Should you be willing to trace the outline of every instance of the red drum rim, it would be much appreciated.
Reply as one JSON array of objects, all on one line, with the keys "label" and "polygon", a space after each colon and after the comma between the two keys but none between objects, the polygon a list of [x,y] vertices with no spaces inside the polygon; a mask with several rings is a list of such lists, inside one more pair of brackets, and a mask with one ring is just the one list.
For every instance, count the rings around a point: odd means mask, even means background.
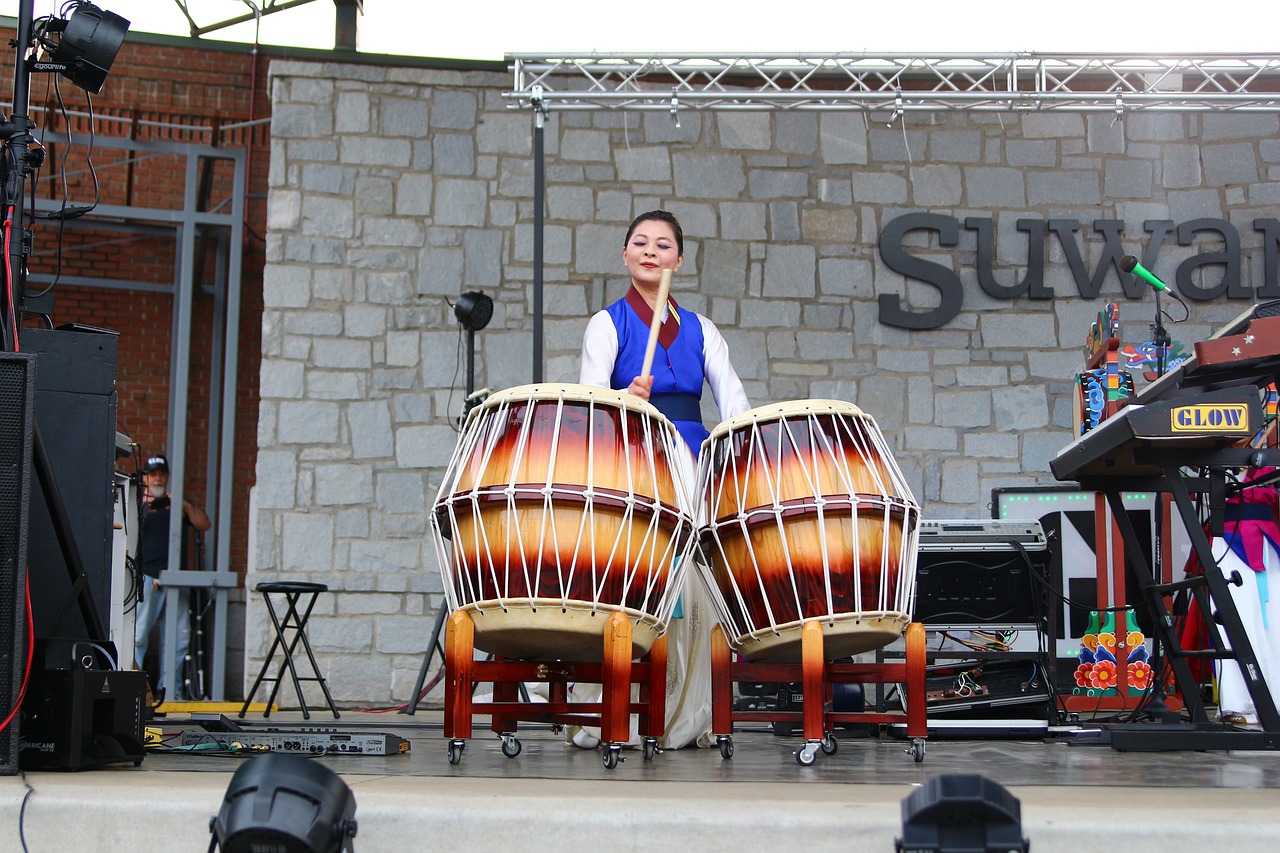
[{"label": "red drum rim", "polygon": [[[897,497],[878,495],[854,496],[839,494],[797,498],[781,502],[774,505],[762,505],[722,516],[704,525],[701,538],[715,535],[719,530],[729,527],[748,530],[776,521],[785,521],[795,518],[812,521],[820,519],[815,511],[820,507],[826,512],[831,512],[832,516],[823,520],[841,521],[856,520],[881,521],[887,512],[889,519],[900,518],[905,523],[909,514],[919,508],[913,503]],[[867,510],[869,514],[865,518],[850,514]]]},{"label": "red drum rim", "polygon": [[555,484],[547,485],[528,483],[509,486],[491,486],[452,493],[437,503],[435,514],[446,540],[454,527],[448,521],[452,512],[472,510],[476,512],[495,503],[514,510],[541,508],[551,499],[554,509],[567,509],[573,506],[585,506],[589,504],[609,510],[628,511],[637,519],[647,519],[657,516],[666,516],[677,520],[671,527],[677,530],[694,526],[688,513],[671,504],[643,495],[633,495],[620,490],[604,488],[590,488],[575,484]]}]

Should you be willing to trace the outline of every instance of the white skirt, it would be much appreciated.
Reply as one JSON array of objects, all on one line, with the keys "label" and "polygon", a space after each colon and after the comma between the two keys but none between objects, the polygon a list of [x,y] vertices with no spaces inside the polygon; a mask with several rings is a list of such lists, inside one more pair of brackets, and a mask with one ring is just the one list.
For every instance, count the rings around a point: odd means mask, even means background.
[{"label": "white skirt", "polygon": [[[670,621],[667,633],[668,645],[664,732],[657,745],[664,749],[677,749],[694,744],[705,748],[711,745],[711,668],[710,635],[716,621],[709,594],[695,571],[684,574],[681,608],[683,615]],[[566,734],[569,741],[581,747],[592,748],[599,743],[600,731],[598,727],[568,727]],[[601,699],[601,686],[597,684],[575,684],[571,694],[572,701],[595,702]],[[637,717],[632,715],[628,746],[640,746]]]},{"label": "white skirt", "polygon": [[[1242,585],[1228,584],[1231,596],[1241,620],[1273,702],[1280,708],[1280,556],[1268,541],[1263,545],[1264,571],[1257,571],[1240,558],[1221,538],[1212,541],[1213,554],[1225,577],[1229,579],[1233,570],[1240,573]],[[1250,722],[1257,722],[1256,706],[1238,664],[1235,660],[1219,660],[1214,663],[1219,682],[1219,716],[1242,715]],[[1223,644],[1230,649],[1230,640],[1223,633]]]}]

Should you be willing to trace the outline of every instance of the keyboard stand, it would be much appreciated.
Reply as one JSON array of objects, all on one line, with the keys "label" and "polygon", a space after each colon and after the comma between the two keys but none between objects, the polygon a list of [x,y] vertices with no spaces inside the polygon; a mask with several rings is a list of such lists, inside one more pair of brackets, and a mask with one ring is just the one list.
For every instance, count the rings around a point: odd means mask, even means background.
[{"label": "keyboard stand", "polygon": [[[1083,489],[1104,492],[1124,542],[1125,559],[1138,578],[1141,595],[1153,619],[1156,638],[1173,671],[1179,691],[1192,718],[1190,724],[1157,724],[1110,728],[1109,745],[1118,750],[1167,750],[1280,749],[1280,717],[1228,588],[1228,583],[1213,556],[1210,540],[1198,518],[1191,491],[1210,496],[1210,533],[1222,536],[1228,469],[1267,465],[1280,466],[1280,451],[1251,449],[1177,450],[1177,463],[1169,461],[1168,453],[1152,447],[1135,449],[1135,461],[1160,467],[1162,475],[1136,484],[1132,477],[1084,477],[1079,481]],[[1170,492],[1204,573],[1171,583],[1159,583],[1143,552],[1139,538],[1123,504],[1122,491],[1134,488]],[[1188,662],[1192,658],[1237,660],[1255,705],[1262,731],[1242,729],[1210,721]],[[1210,631],[1216,634],[1209,650],[1184,650],[1178,636],[1175,616],[1168,609],[1166,597],[1181,592],[1191,595],[1192,606],[1198,606]],[[1206,470],[1205,476],[1183,475],[1183,467]],[[1223,635],[1230,641],[1230,650],[1224,648]]]}]

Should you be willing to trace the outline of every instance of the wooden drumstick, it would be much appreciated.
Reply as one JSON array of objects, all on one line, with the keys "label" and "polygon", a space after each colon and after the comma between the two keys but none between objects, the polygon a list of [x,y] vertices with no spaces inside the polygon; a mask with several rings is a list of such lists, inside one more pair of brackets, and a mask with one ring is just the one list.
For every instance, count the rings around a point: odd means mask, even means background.
[{"label": "wooden drumstick", "polygon": [[672,269],[663,269],[660,278],[658,297],[652,320],[642,369],[641,378],[650,376],[659,333],[667,306],[672,274]]}]

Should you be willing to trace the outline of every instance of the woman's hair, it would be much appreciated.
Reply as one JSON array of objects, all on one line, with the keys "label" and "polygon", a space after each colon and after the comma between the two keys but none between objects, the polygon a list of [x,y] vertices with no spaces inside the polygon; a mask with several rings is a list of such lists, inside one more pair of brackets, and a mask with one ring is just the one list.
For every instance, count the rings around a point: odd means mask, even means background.
[{"label": "woman's hair", "polygon": [[646,221],[657,221],[666,223],[672,228],[677,244],[679,254],[684,255],[683,232],[679,222],[673,214],[665,210],[659,209],[640,214],[633,220],[624,238],[623,247],[627,245],[639,224]]}]

